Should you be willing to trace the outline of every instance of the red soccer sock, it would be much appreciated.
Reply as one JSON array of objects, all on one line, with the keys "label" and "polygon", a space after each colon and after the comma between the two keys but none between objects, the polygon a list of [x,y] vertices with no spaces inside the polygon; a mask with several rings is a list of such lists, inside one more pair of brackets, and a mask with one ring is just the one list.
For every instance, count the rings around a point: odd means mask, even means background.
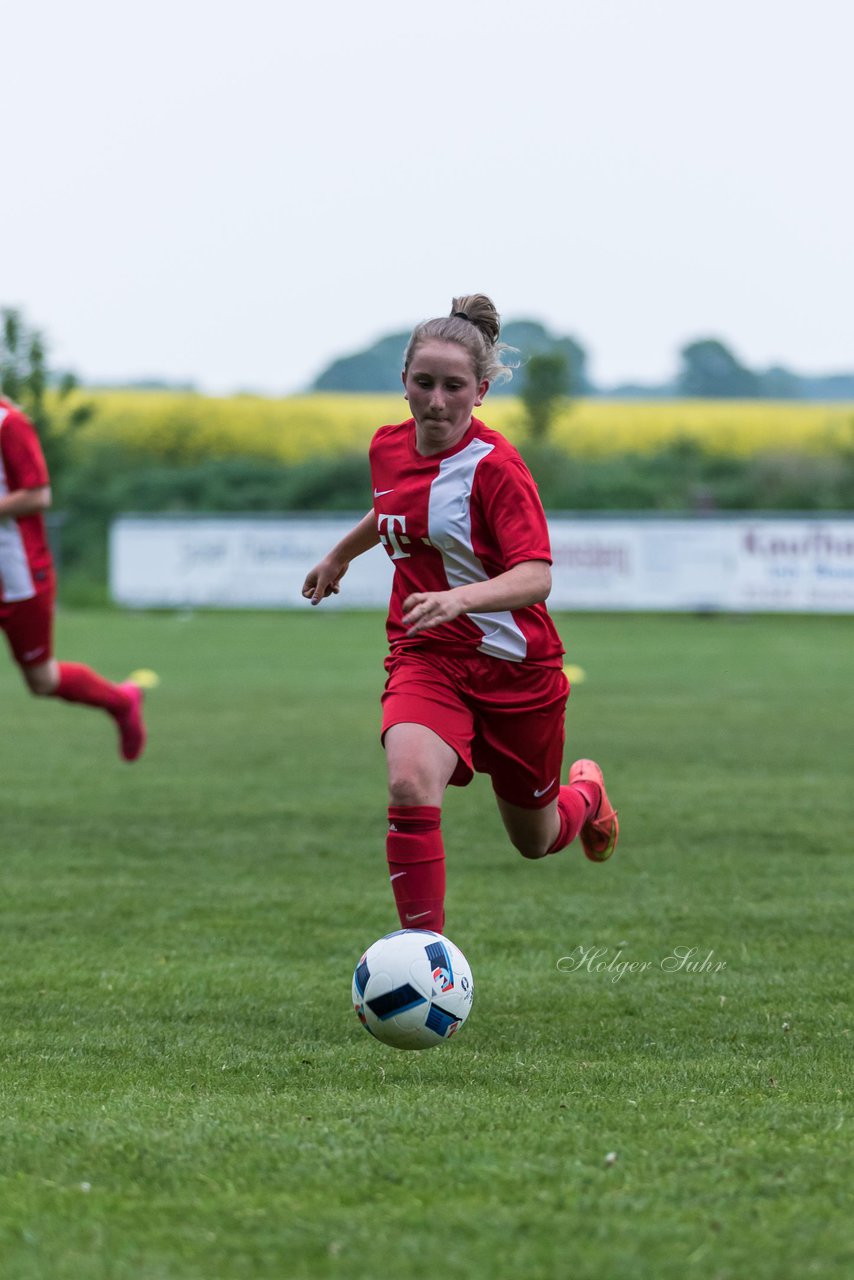
[{"label": "red soccer sock", "polygon": [[578,782],[573,784],[560,787],[557,801],[560,826],[557,838],[547,852],[554,853],[569,845],[577,836],[589,814],[594,816],[598,810],[601,797],[599,786],[591,782]]},{"label": "red soccer sock", "polygon": [[78,663],[58,662],[60,679],[53,695],[70,702],[81,703],[101,708],[116,718],[128,711],[129,703],[127,694],[119,687],[86,666]]},{"label": "red soccer sock", "polygon": [[433,806],[392,806],[388,808],[389,826],[386,847],[390,876],[401,928],[423,928],[441,932],[444,925],[444,903],[446,882],[444,850],[440,827],[441,809]]}]

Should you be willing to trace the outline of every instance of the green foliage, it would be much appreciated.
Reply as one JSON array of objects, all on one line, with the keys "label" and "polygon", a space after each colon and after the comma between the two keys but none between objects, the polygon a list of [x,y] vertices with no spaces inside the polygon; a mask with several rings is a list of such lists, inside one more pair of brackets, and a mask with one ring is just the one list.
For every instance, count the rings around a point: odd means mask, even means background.
[{"label": "green foliage", "polygon": [[[850,944],[851,859],[846,840],[854,756],[850,623],[844,618],[557,617],[572,659],[588,673],[569,701],[572,753],[601,758],[624,825],[621,847],[606,866],[592,866],[574,849],[530,864],[508,846],[486,778],[449,795],[443,824],[448,855],[448,933],[466,952],[475,974],[474,1012],[454,1043],[425,1053],[396,1053],[373,1042],[358,1025],[349,1001],[350,975],[363,947],[397,923],[384,865],[385,783],[377,730],[384,640],[381,614],[331,615],[306,610],[276,615],[61,613],[57,649],[118,677],[141,665],[156,669],[162,684],[148,696],[149,751],[135,767],[119,762],[110,720],[87,710],[28,699],[11,664],[0,664],[0,700],[17,729],[0,737],[3,808],[0,1274],[13,1280],[374,1280],[376,1276],[496,1278],[836,1280],[852,1272],[851,1145],[846,1136],[852,990],[842,970]],[[645,972],[557,971],[580,945],[651,965]],[[660,961],[680,945],[726,963],[720,972],[665,972]]]},{"label": "green foliage", "polygon": [[[336,359],[318,375],[311,389],[324,392],[396,392],[400,390],[403,355],[410,336],[410,332],[401,332],[383,337],[365,350]],[[564,357],[573,393],[582,394],[591,389],[586,370],[586,351],[572,336],[554,336],[541,323],[531,320],[508,321],[502,326],[501,341],[518,351],[522,366],[533,357],[555,354]],[[497,384],[490,389],[490,397],[515,394],[517,385],[515,380]]]},{"label": "green foliage", "polygon": [[526,414],[528,429],[531,439],[539,444],[546,440],[555,415],[570,393],[571,387],[569,364],[563,352],[553,351],[532,355],[527,361],[524,368],[520,397]]},{"label": "green foliage", "polygon": [[400,390],[404,352],[410,336],[408,331],[385,336],[364,351],[336,359],[318,375],[312,387],[314,391],[329,392],[391,392]]},{"label": "green foliage", "polygon": [[809,511],[846,511],[854,507],[854,454],[820,457],[786,454],[761,454],[748,458],[706,452],[693,440],[683,438],[656,452],[578,459],[555,447],[530,443],[521,450],[538,486],[546,510],[625,511]]},{"label": "green foliage", "polygon": [[2,309],[2,335],[0,339],[0,389],[6,397],[23,407],[33,420],[37,420],[42,409],[46,381],[43,343],[39,334],[27,330],[19,312],[12,309]]},{"label": "green foliage", "polygon": [[[2,329],[0,333],[0,389],[3,395],[20,406],[37,428],[54,490],[60,493],[73,446],[75,432],[91,418],[94,410],[91,404],[77,401],[66,411],[65,402],[77,385],[75,377],[67,373],[57,378],[52,376],[48,370],[46,347],[43,335],[26,324],[20,312],[14,309],[1,309]],[[55,386],[57,409],[49,409],[46,394],[49,386]]]},{"label": "green foliage", "polygon": [[68,513],[78,516],[87,509],[99,515],[122,512],[278,512],[290,510],[364,510],[371,505],[370,471],[367,457],[360,454],[312,460],[296,466],[249,458],[212,459],[189,465],[141,465],[131,452],[112,446],[99,446],[84,453],[66,490]]},{"label": "green foliage", "polygon": [[[727,346],[717,339],[703,339],[684,346],[680,352],[682,364],[677,380],[677,393],[685,396],[703,398],[755,398],[762,394],[761,377],[742,364]],[[781,385],[780,370],[774,370],[774,384]]]},{"label": "green foliage", "polygon": [[[565,363],[567,386],[560,394],[582,395],[592,390],[587,371],[587,354],[583,346],[574,338],[568,335],[556,337],[538,321],[509,321],[502,329],[502,339],[521,353],[522,379],[527,365],[533,357],[548,356],[562,356]],[[511,383],[503,384],[503,392],[516,393],[518,386],[516,378]],[[502,388],[492,388],[491,395]]]}]

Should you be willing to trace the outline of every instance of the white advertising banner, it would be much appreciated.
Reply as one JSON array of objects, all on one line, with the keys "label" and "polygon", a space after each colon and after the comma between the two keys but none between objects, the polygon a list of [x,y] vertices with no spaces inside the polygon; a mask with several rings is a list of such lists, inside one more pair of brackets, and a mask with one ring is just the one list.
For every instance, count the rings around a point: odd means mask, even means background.
[{"label": "white advertising banner", "polygon": [[[110,593],[115,602],[133,607],[189,607],[282,608],[306,605],[300,593],[307,571],[353,526],[353,518],[264,518],[121,517],[113,523],[110,536]],[[325,602],[325,607],[386,607],[393,570],[383,549],[378,546],[353,562],[345,578],[346,595],[332,596]]]},{"label": "white advertising banner", "polygon": [[[854,519],[770,518],[746,515],[735,518],[591,518],[549,517],[553,556],[553,589],[548,603],[554,610],[755,611],[854,613]],[[115,602],[132,607],[197,607],[272,608],[305,607],[300,591],[307,571],[355,523],[355,518],[150,517],[122,517],[112,525],[110,541],[110,590]],[[384,550],[379,546],[353,562],[343,582],[341,594],[325,602],[325,608],[385,608],[393,569]]]},{"label": "white advertising banner", "polygon": [[555,609],[719,611],[854,612],[854,519],[774,519],[747,516],[731,519],[654,519],[550,520],[554,566],[550,607]]}]

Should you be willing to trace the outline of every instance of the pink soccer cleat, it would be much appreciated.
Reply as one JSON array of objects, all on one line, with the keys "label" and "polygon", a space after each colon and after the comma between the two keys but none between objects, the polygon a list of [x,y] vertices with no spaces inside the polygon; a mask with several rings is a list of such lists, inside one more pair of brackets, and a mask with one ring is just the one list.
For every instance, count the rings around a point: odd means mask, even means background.
[{"label": "pink soccer cleat", "polygon": [[137,760],[142,753],[146,742],[146,732],[142,712],[144,692],[140,686],[132,682],[127,682],[118,686],[122,692],[126,694],[130,700],[128,709],[116,717],[120,736],[120,753],[123,759],[131,762]]},{"label": "pink soccer cleat", "polygon": [[594,783],[600,790],[600,802],[594,816],[587,819],[581,829],[579,837],[587,858],[595,862],[602,862],[608,859],[614,851],[618,840],[619,828],[617,813],[610,803],[605,788],[601,768],[592,760],[582,759],[577,761],[571,766],[569,774],[569,785],[578,782]]}]

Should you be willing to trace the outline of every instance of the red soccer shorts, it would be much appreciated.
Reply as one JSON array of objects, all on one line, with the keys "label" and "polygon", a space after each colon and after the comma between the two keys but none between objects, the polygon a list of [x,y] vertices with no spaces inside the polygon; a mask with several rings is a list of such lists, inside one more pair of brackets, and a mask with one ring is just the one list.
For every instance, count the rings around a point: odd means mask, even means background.
[{"label": "red soccer shorts", "polygon": [[0,628],[4,631],[16,662],[21,666],[32,666],[49,660],[52,656],[52,639],[54,608],[54,591],[52,583],[48,588],[40,591],[28,600],[6,603],[0,602]]},{"label": "red soccer shorts", "polygon": [[490,774],[495,793],[508,803],[527,809],[544,808],[557,797],[562,766],[565,714],[569,685],[562,668],[515,663],[476,653],[466,657],[440,655],[434,652],[408,650],[390,655],[385,662],[388,677],[383,695],[382,735],[397,723],[416,723],[430,728],[457,753],[458,762],[450,785],[467,786],[475,771]]}]

